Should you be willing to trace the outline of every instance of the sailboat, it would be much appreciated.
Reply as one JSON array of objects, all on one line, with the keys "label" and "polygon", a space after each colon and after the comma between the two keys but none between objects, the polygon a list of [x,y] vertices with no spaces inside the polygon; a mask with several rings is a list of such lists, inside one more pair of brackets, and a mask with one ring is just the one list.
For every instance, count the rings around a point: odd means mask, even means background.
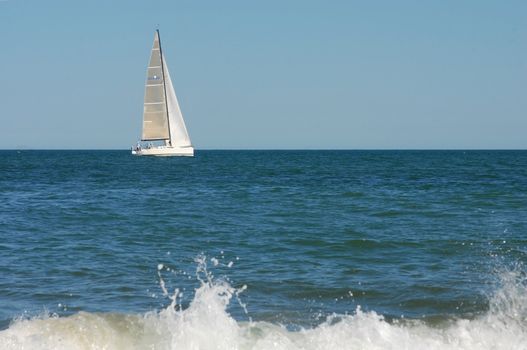
[{"label": "sailboat", "polygon": [[147,76],[145,86],[142,137],[135,147],[132,148],[132,154],[140,156],[194,156],[194,151],[179,105],[162,50],[159,31],[160,30],[156,30],[149,63],[147,70]]}]

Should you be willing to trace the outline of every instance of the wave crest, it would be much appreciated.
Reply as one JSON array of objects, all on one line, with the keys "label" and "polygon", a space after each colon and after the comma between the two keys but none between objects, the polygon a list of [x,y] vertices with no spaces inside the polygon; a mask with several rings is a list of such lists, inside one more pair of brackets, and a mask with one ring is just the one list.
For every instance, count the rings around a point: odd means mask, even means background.
[{"label": "wave crest", "polygon": [[203,267],[197,274],[201,282],[189,306],[185,310],[177,303],[179,294],[177,288],[171,298],[171,304],[161,311],[135,315],[108,314],[80,312],[70,317],[44,316],[32,319],[15,321],[7,330],[0,332],[0,348],[5,350],[36,349],[72,350],[91,349],[186,349],[191,350],[226,349],[252,349],[256,350],[281,349],[329,350],[334,349],[425,349],[429,350],[460,349],[527,349],[527,291],[525,274],[517,271],[502,272],[501,285],[489,299],[489,311],[472,319],[451,319],[432,325],[420,320],[397,320],[389,322],[375,312],[364,312],[358,307],[353,315],[333,315],[317,327],[292,331],[283,326],[266,322],[238,322],[227,311],[228,305],[242,290],[235,289],[227,281],[213,280]]}]

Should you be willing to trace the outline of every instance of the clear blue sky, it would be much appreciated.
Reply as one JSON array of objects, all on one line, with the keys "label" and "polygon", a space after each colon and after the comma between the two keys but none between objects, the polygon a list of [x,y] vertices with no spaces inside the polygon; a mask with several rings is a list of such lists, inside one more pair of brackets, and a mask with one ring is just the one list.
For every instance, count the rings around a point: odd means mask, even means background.
[{"label": "clear blue sky", "polygon": [[358,149],[428,148],[527,148],[527,0],[438,0],[434,1],[410,0],[317,1],[303,0],[210,0],[112,1],[0,0],[0,148],[128,148],[138,140],[140,133],[145,72],[155,28],[159,24],[164,50],[181,106],[193,143],[197,149],[234,148],[334,148]]}]

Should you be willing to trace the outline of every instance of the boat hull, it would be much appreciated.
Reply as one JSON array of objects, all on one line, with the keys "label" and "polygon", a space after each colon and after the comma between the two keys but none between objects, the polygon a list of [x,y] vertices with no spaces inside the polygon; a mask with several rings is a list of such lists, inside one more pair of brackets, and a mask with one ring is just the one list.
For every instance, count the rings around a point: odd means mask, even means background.
[{"label": "boat hull", "polygon": [[160,147],[156,147],[148,148],[137,150],[132,150],[132,155],[141,156],[181,156],[194,157],[194,147],[186,147],[182,148],[178,147],[172,147],[162,146]]}]

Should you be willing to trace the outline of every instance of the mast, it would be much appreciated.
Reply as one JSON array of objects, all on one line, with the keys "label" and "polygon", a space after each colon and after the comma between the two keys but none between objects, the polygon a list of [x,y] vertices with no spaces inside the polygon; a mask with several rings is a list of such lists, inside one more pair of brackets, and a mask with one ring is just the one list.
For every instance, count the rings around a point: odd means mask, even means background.
[{"label": "mast", "polygon": [[172,146],[172,139],[171,134],[170,121],[168,105],[166,89],[166,82],[165,75],[164,62],[162,49],[160,35],[158,28],[156,30],[158,36],[161,65],[162,74],[163,78],[163,88],[165,100],[165,104],[167,115],[167,122],[169,134],[169,145]]}]

